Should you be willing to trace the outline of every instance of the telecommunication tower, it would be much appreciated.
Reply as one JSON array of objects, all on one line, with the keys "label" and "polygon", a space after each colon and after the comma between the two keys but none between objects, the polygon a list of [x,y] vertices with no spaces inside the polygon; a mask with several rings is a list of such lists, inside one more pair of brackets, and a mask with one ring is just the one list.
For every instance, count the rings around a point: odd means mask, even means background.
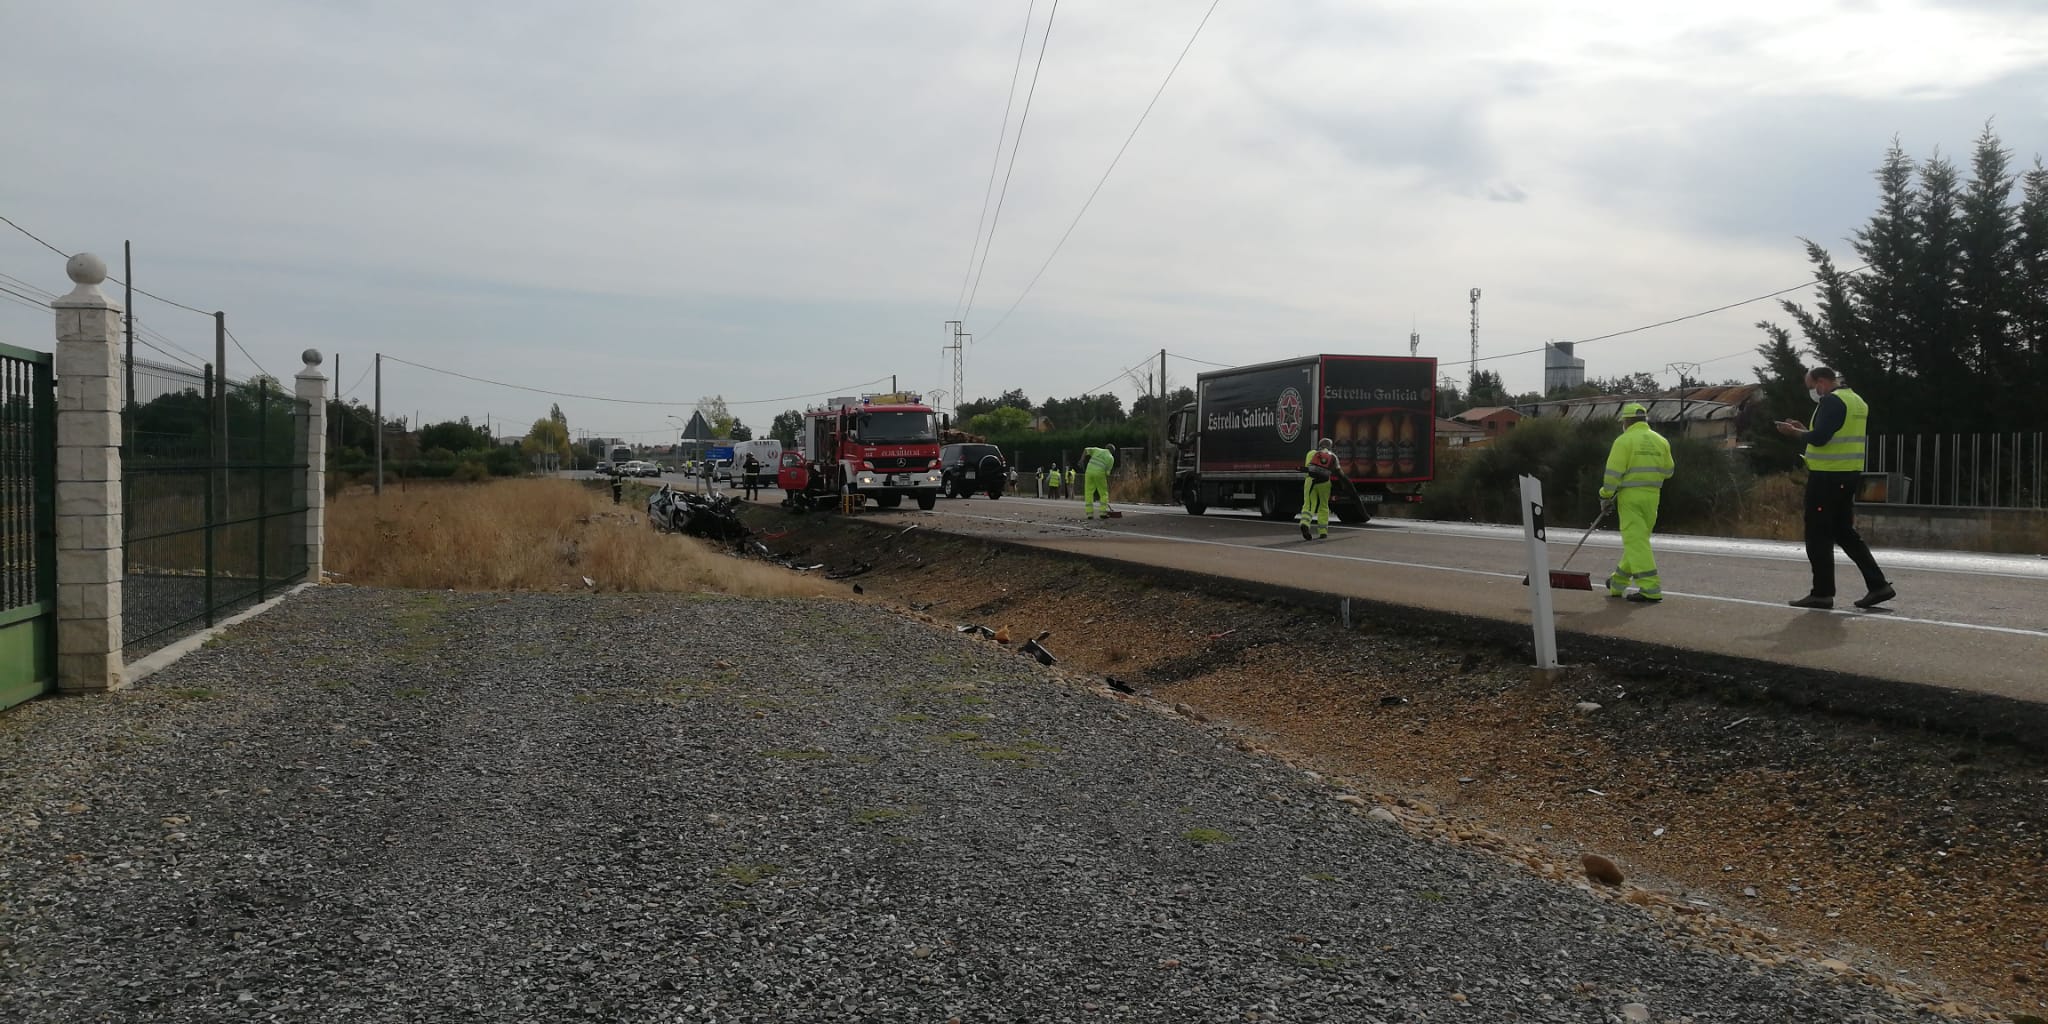
[{"label": "telecommunication tower", "polygon": [[1410,356],[1415,357],[1419,350],[1420,336],[1418,331],[1411,330],[1410,339]]},{"label": "telecommunication tower", "polygon": [[955,411],[964,400],[963,385],[964,357],[963,340],[972,336],[962,333],[963,321],[946,321],[945,324],[949,331],[950,343],[942,347],[942,352],[950,351],[952,355],[952,383],[951,400]]},{"label": "telecommunication tower", "polygon": [[1471,307],[1470,330],[1470,355],[1471,361],[1468,374],[1475,377],[1478,371],[1476,365],[1479,358],[1479,347],[1478,336],[1479,322],[1477,310],[1479,301],[1481,297],[1481,289],[1473,286],[1468,294]]}]

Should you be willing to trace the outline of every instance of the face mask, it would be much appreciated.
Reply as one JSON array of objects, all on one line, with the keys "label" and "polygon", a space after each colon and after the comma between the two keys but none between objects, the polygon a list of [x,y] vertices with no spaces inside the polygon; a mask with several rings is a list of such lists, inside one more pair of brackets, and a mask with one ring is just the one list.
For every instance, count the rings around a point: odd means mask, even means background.
[{"label": "face mask", "polygon": [[1809,388],[1808,392],[1811,400],[1817,403],[1822,399],[1823,394],[1818,388]]}]

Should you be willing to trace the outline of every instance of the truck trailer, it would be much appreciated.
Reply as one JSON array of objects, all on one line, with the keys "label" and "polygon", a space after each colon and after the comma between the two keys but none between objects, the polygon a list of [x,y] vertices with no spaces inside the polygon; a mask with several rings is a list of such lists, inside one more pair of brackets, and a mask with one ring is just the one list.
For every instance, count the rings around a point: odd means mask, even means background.
[{"label": "truck trailer", "polygon": [[1332,487],[1332,510],[1343,523],[1366,523],[1377,504],[1421,501],[1421,486],[1433,478],[1437,362],[1432,358],[1324,354],[1198,374],[1195,401],[1170,415],[1169,438],[1175,454],[1175,497],[1190,514],[1201,515],[1209,508],[1256,508],[1264,519],[1288,519],[1300,512],[1303,496],[1303,463],[1321,437],[1332,438],[1343,478]]}]

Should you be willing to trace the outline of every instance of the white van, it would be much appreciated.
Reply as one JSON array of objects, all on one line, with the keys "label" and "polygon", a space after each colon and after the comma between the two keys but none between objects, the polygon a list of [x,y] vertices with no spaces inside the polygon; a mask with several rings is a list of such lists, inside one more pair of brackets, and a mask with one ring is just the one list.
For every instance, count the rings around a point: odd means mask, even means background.
[{"label": "white van", "polygon": [[770,487],[775,486],[776,472],[779,465],[783,448],[779,440],[764,439],[737,442],[733,446],[733,457],[730,471],[736,479],[742,472],[748,453],[752,453],[759,463],[762,485]]}]

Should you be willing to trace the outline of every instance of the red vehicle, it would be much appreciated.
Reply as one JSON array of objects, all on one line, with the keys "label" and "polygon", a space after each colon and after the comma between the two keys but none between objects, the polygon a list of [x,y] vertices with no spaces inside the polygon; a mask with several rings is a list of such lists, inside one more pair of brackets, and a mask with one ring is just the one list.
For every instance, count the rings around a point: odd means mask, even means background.
[{"label": "red vehicle", "polygon": [[1320,438],[1332,438],[1344,479],[1331,493],[1331,508],[1344,523],[1364,523],[1378,504],[1421,501],[1421,485],[1432,479],[1436,366],[1435,359],[1326,354],[1202,373],[1197,377],[1196,402],[1170,415],[1169,436],[1176,453],[1176,497],[1190,514],[1201,515],[1207,508],[1256,508],[1264,519],[1286,519],[1299,513],[1302,501],[1302,462]]},{"label": "red vehicle", "polygon": [[799,510],[827,506],[849,496],[862,503],[871,498],[882,508],[898,508],[906,496],[915,499],[920,509],[933,510],[942,487],[937,417],[914,393],[836,399],[806,412],[800,454],[786,452],[778,469],[778,483],[785,494],[784,504]]}]

